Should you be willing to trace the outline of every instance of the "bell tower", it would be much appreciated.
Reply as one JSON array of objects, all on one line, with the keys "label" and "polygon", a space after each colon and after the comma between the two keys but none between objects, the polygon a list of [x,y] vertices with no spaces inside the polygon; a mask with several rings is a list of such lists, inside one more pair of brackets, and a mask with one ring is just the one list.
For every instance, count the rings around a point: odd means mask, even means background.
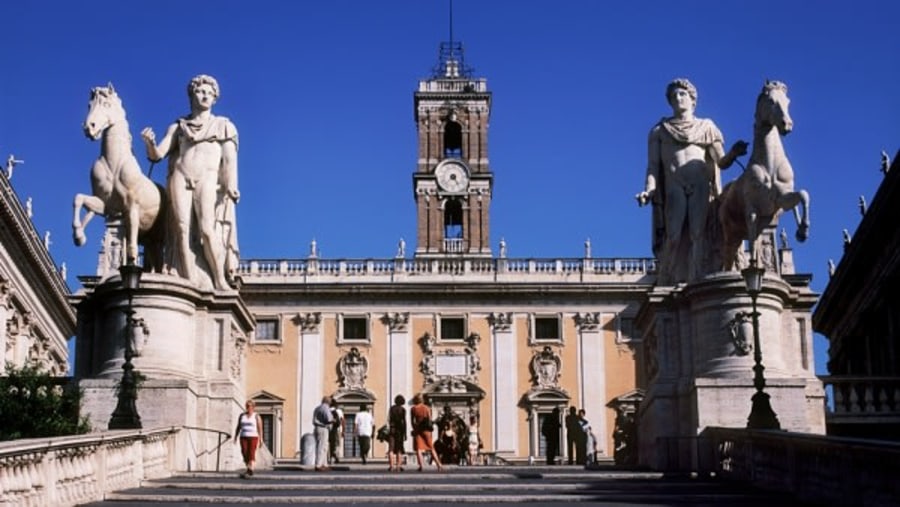
[{"label": "bell tower", "polygon": [[485,78],[472,78],[472,71],[464,64],[462,44],[451,41],[440,45],[439,60],[430,77],[420,81],[414,99],[418,141],[418,163],[412,179],[417,210],[417,232],[416,257],[443,257],[448,256],[491,257],[489,226],[493,176],[488,161],[487,138],[491,101]]}]

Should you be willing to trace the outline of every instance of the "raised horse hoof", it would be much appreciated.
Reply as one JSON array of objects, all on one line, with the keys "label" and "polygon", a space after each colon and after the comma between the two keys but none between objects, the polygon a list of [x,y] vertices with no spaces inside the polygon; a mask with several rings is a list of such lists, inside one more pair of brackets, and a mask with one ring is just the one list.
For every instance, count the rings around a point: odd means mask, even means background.
[{"label": "raised horse hoof", "polygon": [[800,242],[804,242],[808,238],[809,234],[809,226],[803,226],[799,227],[795,235],[796,239]]}]

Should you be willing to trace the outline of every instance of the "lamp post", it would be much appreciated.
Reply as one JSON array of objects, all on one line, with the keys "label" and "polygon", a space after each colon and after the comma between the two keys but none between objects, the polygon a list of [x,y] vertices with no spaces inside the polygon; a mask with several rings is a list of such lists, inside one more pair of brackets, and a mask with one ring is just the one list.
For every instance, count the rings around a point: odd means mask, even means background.
[{"label": "lamp post", "polygon": [[770,404],[769,395],[764,392],[765,382],[759,333],[759,313],[757,309],[757,298],[761,291],[764,272],[763,268],[759,268],[754,258],[748,267],[741,271],[752,303],[752,309],[754,364],[753,369],[754,373],[753,384],[756,391],[752,397],[752,407],[748,420],[747,429],[781,429],[777,417]]},{"label": "lamp post", "polygon": [[137,389],[137,381],[132,362],[132,358],[137,355],[136,346],[134,338],[135,326],[134,312],[132,304],[133,294],[139,286],[142,268],[134,264],[122,264],[119,269],[122,285],[128,296],[128,306],[124,312],[126,316],[125,331],[125,344],[123,373],[118,392],[118,401],[109,423],[108,429],[138,429],[142,428],[141,420],[136,407]]}]

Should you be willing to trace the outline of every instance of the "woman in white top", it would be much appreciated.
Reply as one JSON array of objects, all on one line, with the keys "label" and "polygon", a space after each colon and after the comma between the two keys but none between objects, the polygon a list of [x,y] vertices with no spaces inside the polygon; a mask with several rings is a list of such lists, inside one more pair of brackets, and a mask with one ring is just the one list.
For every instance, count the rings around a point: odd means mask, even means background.
[{"label": "woman in white top", "polygon": [[478,434],[477,418],[474,415],[470,416],[469,425],[467,457],[468,465],[476,465],[481,444]]},{"label": "woman in white top", "polygon": [[234,442],[237,442],[239,437],[243,459],[246,466],[246,472],[240,476],[245,477],[252,476],[256,450],[258,446],[260,436],[262,432],[262,425],[260,417],[254,410],[255,403],[251,400],[248,400],[245,405],[246,411],[239,416],[235,432]]}]

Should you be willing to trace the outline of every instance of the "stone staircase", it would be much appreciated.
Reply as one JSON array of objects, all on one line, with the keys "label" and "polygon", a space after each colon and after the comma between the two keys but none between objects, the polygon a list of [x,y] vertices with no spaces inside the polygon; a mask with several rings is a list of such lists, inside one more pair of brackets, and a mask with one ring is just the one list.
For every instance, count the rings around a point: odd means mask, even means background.
[{"label": "stone staircase", "polygon": [[488,505],[510,503],[538,505],[573,503],[585,505],[658,505],[701,506],[712,505],[777,507],[803,505],[794,499],[716,480],[666,476],[660,473],[620,470],[606,466],[598,470],[586,470],[582,467],[556,466],[447,467],[440,473],[433,468],[420,472],[408,468],[402,472],[388,472],[386,465],[377,464],[362,465],[351,464],[338,466],[327,472],[316,472],[307,467],[278,467],[274,470],[257,472],[252,478],[244,479],[237,473],[198,472],[184,473],[165,479],[146,481],[141,487],[109,494],[104,502],[88,504],[93,507],[130,507],[161,504],[200,505],[214,503],[222,506],[244,504],[273,505],[277,504],[340,505],[362,504],[373,505],[424,504],[437,506],[464,503],[470,505]]}]

